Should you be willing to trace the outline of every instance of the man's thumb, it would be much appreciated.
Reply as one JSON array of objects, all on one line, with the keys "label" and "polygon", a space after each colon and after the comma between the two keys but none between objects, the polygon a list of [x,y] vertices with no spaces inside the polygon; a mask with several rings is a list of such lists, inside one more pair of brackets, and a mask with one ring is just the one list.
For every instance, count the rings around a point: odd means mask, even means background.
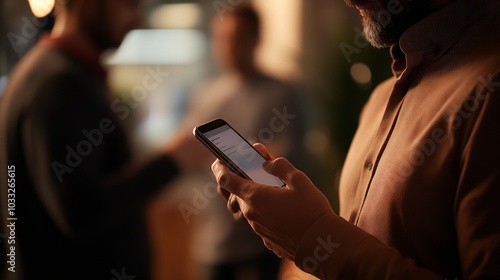
[{"label": "man's thumb", "polygon": [[294,167],[287,159],[281,157],[271,161],[267,161],[262,165],[264,170],[269,173],[276,176],[282,180],[288,185],[292,184],[292,179],[298,175],[302,175],[304,174]]}]

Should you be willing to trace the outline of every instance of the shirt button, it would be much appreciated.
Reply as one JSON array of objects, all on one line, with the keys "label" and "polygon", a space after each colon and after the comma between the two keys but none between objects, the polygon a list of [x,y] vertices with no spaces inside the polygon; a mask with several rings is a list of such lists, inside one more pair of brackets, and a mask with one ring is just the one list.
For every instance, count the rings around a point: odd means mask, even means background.
[{"label": "shirt button", "polygon": [[367,169],[371,171],[373,167],[373,163],[369,162],[367,165]]}]

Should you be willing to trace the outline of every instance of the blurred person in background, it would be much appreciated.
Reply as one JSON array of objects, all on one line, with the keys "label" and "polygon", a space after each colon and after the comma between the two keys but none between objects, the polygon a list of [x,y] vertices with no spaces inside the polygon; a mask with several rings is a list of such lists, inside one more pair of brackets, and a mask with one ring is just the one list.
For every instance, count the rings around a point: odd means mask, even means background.
[{"label": "blurred person in background", "polygon": [[287,185],[282,188],[261,185],[237,176],[218,160],[212,166],[220,190],[228,201],[228,207],[238,219],[244,217],[275,253],[294,261],[302,270],[324,279],[500,279],[500,205],[498,201],[500,197],[500,128],[498,124],[500,105],[500,1],[482,0],[431,0],[423,1],[401,0],[346,0],[347,4],[358,9],[362,16],[365,36],[374,47],[390,47],[393,75],[375,89],[361,114],[358,128],[345,162],[340,181],[340,216],[334,213],[328,201],[307,176],[284,158],[275,158],[261,145],[255,145],[268,160],[263,165],[264,169],[282,179]]},{"label": "blurred person in background", "polygon": [[[173,142],[163,151],[147,160],[139,161],[132,158],[126,135],[117,111],[111,105],[111,98],[106,81],[106,72],[98,59],[103,51],[120,45],[126,33],[139,25],[139,0],[71,0],[56,2],[56,19],[54,29],[22,58],[10,75],[5,94],[0,105],[0,179],[2,206],[2,231],[8,230],[7,225],[15,224],[15,249],[11,249],[12,243],[3,242],[1,256],[15,255],[15,263],[2,262],[2,279],[113,279],[150,278],[149,248],[144,223],[144,209],[146,202],[183,168],[192,168],[183,159],[190,156],[192,149],[184,151]],[[12,187],[7,185],[7,170],[15,172],[15,212],[7,212],[6,201],[12,198]],[[16,216],[18,221],[9,222],[6,218]],[[155,75],[163,75],[160,68]]]},{"label": "blurred person in background", "polygon": [[[277,153],[286,155],[299,164],[303,151],[302,142],[305,116],[299,107],[299,97],[294,87],[262,73],[256,64],[255,55],[260,36],[260,22],[257,12],[249,5],[243,4],[225,13],[223,19],[214,18],[212,22],[213,50],[215,59],[223,73],[204,85],[191,96],[187,115],[181,126],[180,137],[184,134],[191,135],[194,127],[216,118],[223,118],[247,139],[269,143],[271,149]],[[249,279],[277,279],[281,261],[263,245],[262,241],[251,229],[246,222],[236,222],[226,210],[224,200],[217,197],[212,199],[196,218],[194,234],[194,257],[202,266],[203,279],[216,280]],[[203,162],[209,166],[215,157],[207,150],[191,160]],[[204,175],[203,180],[183,185],[184,189],[203,188],[212,178]],[[194,136],[190,142],[184,142],[187,147],[203,146]]]}]

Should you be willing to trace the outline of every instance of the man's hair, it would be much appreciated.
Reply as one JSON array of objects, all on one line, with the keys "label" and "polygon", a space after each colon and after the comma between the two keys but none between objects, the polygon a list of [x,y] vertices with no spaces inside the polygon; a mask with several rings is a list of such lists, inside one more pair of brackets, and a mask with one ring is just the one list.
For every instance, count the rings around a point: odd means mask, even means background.
[{"label": "man's hair", "polygon": [[257,41],[260,36],[260,20],[259,16],[255,10],[251,5],[246,4],[242,4],[232,9],[234,10],[228,11],[227,15],[232,16],[237,20],[244,24],[247,29],[248,27],[249,36],[250,36]]}]

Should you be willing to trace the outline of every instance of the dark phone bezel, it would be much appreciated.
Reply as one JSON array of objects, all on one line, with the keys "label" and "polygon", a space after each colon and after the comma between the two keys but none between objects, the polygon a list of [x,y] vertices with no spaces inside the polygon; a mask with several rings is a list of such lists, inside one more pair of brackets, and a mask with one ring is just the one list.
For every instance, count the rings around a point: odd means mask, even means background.
[{"label": "dark phone bezel", "polygon": [[[218,158],[224,163],[234,172],[242,177],[247,179],[252,180],[245,172],[230,159],[217,147],[203,134],[205,133],[226,125],[231,129],[253,149],[262,159],[266,160],[245,138],[228,123],[222,119],[215,119],[192,129],[193,133],[196,137],[200,141]],[[278,178],[282,184],[281,187],[286,184],[279,178]]]}]

